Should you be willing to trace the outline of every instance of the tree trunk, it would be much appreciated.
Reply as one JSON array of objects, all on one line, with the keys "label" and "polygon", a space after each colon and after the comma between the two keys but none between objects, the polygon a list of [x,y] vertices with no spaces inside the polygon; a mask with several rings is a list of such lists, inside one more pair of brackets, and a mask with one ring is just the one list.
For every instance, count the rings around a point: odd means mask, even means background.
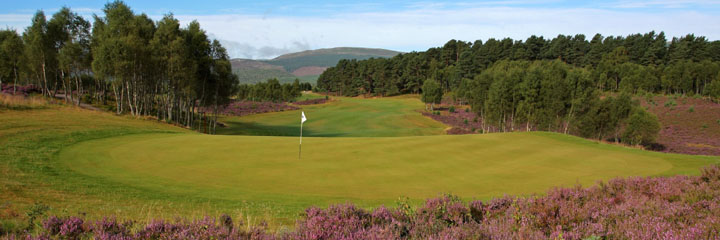
[{"label": "tree trunk", "polygon": [[16,67],[15,65],[13,69],[15,77],[14,79],[13,88],[13,95],[16,94],[16,89],[18,77],[17,69],[17,65]]},{"label": "tree trunk", "polygon": [[50,92],[48,86],[47,78],[46,73],[44,60],[43,59],[42,68],[43,77],[44,85],[44,89],[43,89],[45,93],[43,93],[47,96],[51,95],[50,94]]}]

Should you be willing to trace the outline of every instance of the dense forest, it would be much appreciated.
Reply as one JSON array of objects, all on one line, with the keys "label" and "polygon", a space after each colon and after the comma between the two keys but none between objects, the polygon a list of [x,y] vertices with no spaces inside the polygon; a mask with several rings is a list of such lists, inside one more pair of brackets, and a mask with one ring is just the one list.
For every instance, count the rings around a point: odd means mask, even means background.
[{"label": "dense forest", "polygon": [[278,79],[268,79],[267,81],[254,84],[242,84],[237,87],[237,93],[236,98],[239,100],[262,101],[283,102],[289,102],[301,96],[301,91],[307,91],[312,90],[312,85],[309,83],[300,83],[299,79],[295,79],[293,83],[287,83],[281,84]]},{"label": "dense forest", "polygon": [[549,40],[540,37],[532,36],[524,41],[517,41],[507,38],[500,40],[490,39],[486,42],[479,41],[469,42],[451,40],[442,47],[429,49],[424,52],[414,52],[398,55],[389,59],[372,59],[360,61],[344,60],[326,71],[318,80],[318,87],[323,90],[348,95],[368,94],[385,96],[406,93],[419,93],[423,82],[431,77],[440,83],[446,93],[458,88],[464,79],[471,80],[500,60],[524,60],[528,61],[549,60],[558,60],[573,67],[584,68],[590,71],[598,89],[616,91],[622,88],[660,93],[707,94],[705,87],[718,75],[720,56],[720,41],[709,41],[703,37],[697,37],[692,34],[668,41],[663,33],[651,33],[630,35],[626,37],[607,37],[597,34],[589,42],[584,35],[569,36],[561,35]]},{"label": "dense forest", "polygon": [[[104,17],[94,16],[93,24],[68,8],[62,8],[48,20],[43,11],[38,11],[32,19],[31,25],[20,35],[12,29],[0,31],[0,82],[7,83],[11,81],[15,85],[32,84],[38,87],[43,95],[51,97],[60,96],[75,104],[86,102],[113,106],[117,114],[148,115],[189,127],[201,128],[200,124],[210,124],[209,129],[214,129],[218,106],[226,103],[236,90],[237,78],[232,72],[227,52],[217,40],[210,40],[195,20],[185,27],[181,27],[179,21],[171,14],[166,15],[157,23],[144,14],[135,14],[123,1],[115,1],[104,5]],[[211,109],[215,118],[209,117],[199,109]]]},{"label": "dense forest", "polygon": [[[461,104],[469,104],[486,125],[482,131],[542,130],[568,133],[601,139],[624,140],[635,143],[647,143],[652,141],[651,130],[658,129],[652,115],[639,108],[631,96],[644,93],[679,94],[720,98],[720,41],[709,41],[705,38],[689,35],[668,41],[663,33],[650,32],[622,37],[605,37],[598,34],[588,41],[584,35],[568,36],[560,35],[552,39],[533,36],[522,42],[509,39],[468,42],[451,40],[442,47],[402,54],[389,59],[344,60],[324,72],[318,79],[317,91],[330,92],[347,96],[366,95],[384,96],[409,93],[422,93],[424,88],[432,89],[439,88],[439,92]],[[439,103],[439,98],[423,95],[426,103]],[[652,126],[639,130],[632,127],[644,127],[641,122],[653,122]]]}]

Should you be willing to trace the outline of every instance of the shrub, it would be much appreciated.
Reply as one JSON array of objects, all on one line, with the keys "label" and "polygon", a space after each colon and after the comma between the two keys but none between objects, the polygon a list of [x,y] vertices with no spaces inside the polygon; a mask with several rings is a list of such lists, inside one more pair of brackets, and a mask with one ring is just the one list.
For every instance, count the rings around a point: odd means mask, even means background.
[{"label": "shrub", "polygon": [[465,112],[468,113],[470,109],[469,108],[465,108]]},{"label": "shrub", "polygon": [[674,99],[672,99],[668,101],[663,105],[666,107],[668,107],[672,109],[673,107],[677,105],[677,104]]},{"label": "shrub", "polygon": [[455,111],[455,107],[454,106],[450,106],[448,110],[450,113],[454,113]]},{"label": "shrub", "polygon": [[35,220],[39,218],[40,217],[44,216],[47,211],[50,210],[50,207],[41,203],[35,203],[35,204],[29,207],[26,213],[26,214],[28,221],[28,229],[33,229],[36,225]]},{"label": "shrub", "polygon": [[468,120],[466,119],[464,119],[464,124],[468,125],[466,124],[468,124]]},{"label": "shrub", "polygon": [[661,127],[657,117],[641,108],[636,108],[628,119],[628,123],[623,134],[623,141],[632,145],[644,144],[645,145],[653,143],[657,137]]},{"label": "shrub", "polygon": [[707,85],[706,86],[704,90],[704,94],[712,98],[713,99],[720,100],[720,78],[719,78]]},{"label": "shrub", "polygon": [[695,105],[691,106],[690,107],[688,110],[689,113],[693,113],[694,111],[694,106]]}]

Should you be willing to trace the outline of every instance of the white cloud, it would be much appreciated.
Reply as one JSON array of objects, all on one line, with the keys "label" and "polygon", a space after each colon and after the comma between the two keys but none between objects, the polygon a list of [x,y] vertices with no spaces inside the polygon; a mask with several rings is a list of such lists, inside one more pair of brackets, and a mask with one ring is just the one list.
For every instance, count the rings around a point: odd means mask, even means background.
[{"label": "white cloud", "polygon": [[[499,5],[470,5],[457,9],[424,7],[420,4],[408,10],[390,11],[348,11],[311,16],[283,16],[259,14],[175,15],[184,24],[197,19],[205,30],[215,38],[222,40],[232,57],[255,58],[271,58],[284,53],[309,49],[349,46],[381,48],[403,51],[423,51],[430,47],[441,46],[450,39],[470,41],[509,37],[523,40],[531,35],[539,35],[551,38],[561,34],[585,34],[588,39],[597,32],[606,35],[623,35],[653,31],[665,31],[667,36],[682,36],[689,33],[705,36],[712,40],[720,40],[720,24],[710,24],[720,22],[720,16],[711,13],[682,9],[671,9],[647,11],[630,11],[626,9],[608,8],[541,8],[519,7],[513,4],[524,4],[524,1],[499,1]],[[0,23],[22,31],[30,22],[31,14],[0,14]],[[710,4],[717,1],[658,0],[645,3],[666,6],[691,2],[695,4]],[[616,3],[634,4],[640,1],[621,1]],[[163,16],[150,16],[157,20]]]},{"label": "white cloud", "polygon": [[709,6],[716,5],[720,4],[720,1],[716,0],[647,0],[643,1],[635,0],[620,0],[615,2],[610,3],[610,7],[623,8],[647,8],[651,7],[670,8],[683,8],[703,6]]},{"label": "white cloud", "polygon": [[184,23],[196,18],[204,29],[222,39],[244,44],[257,48],[266,47],[289,49],[297,42],[305,43],[311,48],[320,48],[348,46],[386,48],[403,51],[424,50],[430,47],[440,46],[450,39],[470,41],[481,39],[510,37],[516,39],[524,39],[534,34],[552,38],[559,34],[585,34],[589,39],[596,33],[607,35],[623,35],[653,31],[665,31],[667,36],[680,36],[690,33],[705,36],[713,40],[720,38],[720,26],[706,23],[720,22],[720,17],[693,11],[678,11],[657,13],[651,12],[632,12],[585,8],[569,9],[548,8],[538,9],[511,7],[479,7],[459,10],[434,10],[425,8],[396,12],[371,12],[336,15],[321,17],[273,17],[249,15],[226,15],[196,16],[180,15],[176,16]]}]

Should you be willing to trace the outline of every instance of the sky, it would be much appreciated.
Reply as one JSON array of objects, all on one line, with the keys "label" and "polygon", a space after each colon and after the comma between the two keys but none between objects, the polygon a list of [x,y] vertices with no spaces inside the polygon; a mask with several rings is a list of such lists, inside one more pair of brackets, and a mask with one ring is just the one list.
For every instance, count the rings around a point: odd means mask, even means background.
[{"label": "sky", "polygon": [[[669,38],[683,36],[690,33],[706,37],[710,40],[720,40],[720,0],[648,0],[573,1],[551,0],[528,1],[523,0],[467,1],[395,1],[391,0],[353,1],[302,0],[298,1],[271,0],[257,1],[206,0],[196,1],[175,0],[171,1],[144,1],[126,0],[127,4],[137,13],[144,13],[158,21],[164,14],[171,13],[185,25],[196,19],[210,37],[221,41],[233,58],[269,59],[287,53],[313,49],[339,47],[358,47],[381,48],[405,52],[426,50],[431,47],[441,46],[450,39],[470,41],[509,37],[518,40],[523,40],[532,35],[552,38],[560,34],[570,35],[583,34],[590,38],[597,33],[616,36],[653,31],[664,31]],[[38,10],[44,10],[48,18],[61,7],[66,6],[90,20],[93,14],[103,15],[102,9],[108,1],[18,0],[0,0],[3,6],[0,10],[0,27],[7,27],[22,32],[30,23],[32,15]]]}]

